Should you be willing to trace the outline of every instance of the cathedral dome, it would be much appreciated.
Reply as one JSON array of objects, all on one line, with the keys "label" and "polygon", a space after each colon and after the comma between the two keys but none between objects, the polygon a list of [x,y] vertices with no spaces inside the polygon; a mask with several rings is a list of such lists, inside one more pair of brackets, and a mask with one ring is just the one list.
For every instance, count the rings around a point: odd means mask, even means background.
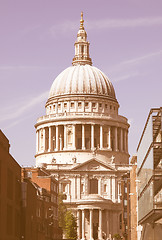
[{"label": "cathedral dome", "polygon": [[114,89],[112,84],[107,77],[102,71],[95,67],[88,64],[84,65],[80,65],[76,65],[69,67],[59,74],[55,80],[54,81],[50,90],[49,96],[49,100],[50,99],[64,95],[89,95],[100,96],[108,98],[117,102]]},{"label": "cathedral dome", "polygon": [[89,54],[89,47],[90,43],[87,40],[87,34],[84,28],[83,21],[84,23],[83,17],[83,13],[81,13],[80,27],[77,36],[77,40],[74,45],[75,47],[75,55],[73,59],[72,66],[67,68],[58,75],[54,81],[50,90],[49,97],[47,102],[50,102],[56,98],[61,98],[69,96],[84,96],[101,97],[117,102],[114,89],[112,84],[109,80],[107,76],[100,70],[92,65],[92,61]]}]

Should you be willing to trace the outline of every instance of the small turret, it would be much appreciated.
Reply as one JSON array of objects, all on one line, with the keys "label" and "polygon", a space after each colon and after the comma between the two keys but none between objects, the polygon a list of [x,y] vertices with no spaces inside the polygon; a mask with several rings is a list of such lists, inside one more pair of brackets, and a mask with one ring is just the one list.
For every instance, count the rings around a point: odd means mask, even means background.
[{"label": "small turret", "polygon": [[72,64],[75,65],[85,65],[87,64],[92,65],[92,61],[89,55],[89,47],[90,43],[87,40],[87,34],[84,28],[83,22],[84,24],[83,16],[83,12],[81,12],[80,28],[79,29],[77,36],[77,40],[74,45],[75,47],[75,56],[74,56]]}]

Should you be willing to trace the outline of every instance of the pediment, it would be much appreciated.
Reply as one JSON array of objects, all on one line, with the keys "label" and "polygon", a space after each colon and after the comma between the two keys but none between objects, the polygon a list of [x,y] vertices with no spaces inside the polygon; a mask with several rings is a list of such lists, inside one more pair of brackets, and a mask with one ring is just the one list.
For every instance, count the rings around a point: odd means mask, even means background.
[{"label": "pediment", "polygon": [[104,163],[99,160],[95,158],[91,159],[83,163],[79,164],[71,169],[71,170],[86,171],[115,171],[115,168],[109,164],[108,163]]}]

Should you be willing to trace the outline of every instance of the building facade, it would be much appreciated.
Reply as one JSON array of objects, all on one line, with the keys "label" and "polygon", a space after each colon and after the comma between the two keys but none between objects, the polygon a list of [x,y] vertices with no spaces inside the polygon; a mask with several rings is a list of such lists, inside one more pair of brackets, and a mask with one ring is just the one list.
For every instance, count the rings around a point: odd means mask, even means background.
[{"label": "building facade", "polygon": [[37,168],[23,168],[22,171],[22,218],[23,228],[22,235],[26,240],[31,239],[29,240],[34,240],[38,239],[47,240],[62,239],[62,232],[58,225],[58,181],[48,174],[45,170]]},{"label": "building facade", "polygon": [[137,149],[137,165],[138,169],[137,173],[138,181],[138,224],[143,226],[141,237],[141,240],[160,240],[162,233],[162,108],[158,108],[154,109],[151,109],[148,117],[140,140]]},{"label": "building facade", "polygon": [[102,71],[92,65],[92,61],[89,54],[89,44],[84,26],[83,14],[81,14],[80,26],[75,44],[75,55],[73,59],[72,66],[62,71],[53,82],[46,105],[46,115],[39,118],[35,126],[36,130],[36,166],[46,168],[53,176],[59,180],[59,191],[65,194],[66,198],[64,201],[69,209],[71,209],[77,218],[78,239],[110,239],[116,234],[122,234],[120,221],[120,217],[122,210],[120,198],[121,192],[121,176],[129,170],[128,137],[128,131],[129,125],[126,118],[118,114],[119,106],[112,83]]},{"label": "building facade", "polygon": [[16,240],[20,239],[21,229],[20,223],[21,215],[21,168],[20,166],[10,154],[9,151],[10,146],[9,141],[0,129],[0,240],[9,240],[11,239]]}]

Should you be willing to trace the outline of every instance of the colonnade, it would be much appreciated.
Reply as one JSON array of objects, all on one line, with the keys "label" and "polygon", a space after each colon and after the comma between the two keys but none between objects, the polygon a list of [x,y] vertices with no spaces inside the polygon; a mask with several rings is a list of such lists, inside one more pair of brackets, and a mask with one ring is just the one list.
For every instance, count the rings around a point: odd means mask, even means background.
[{"label": "colonnade", "polygon": [[[85,209],[77,210],[77,224],[78,238],[84,240],[85,240],[85,211],[88,210],[89,212],[89,239],[92,240],[93,240],[93,224],[94,220],[93,219],[93,213],[94,209],[90,209],[92,208],[88,209]],[[102,209],[98,209],[98,239],[101,240],[102,238],[102,232],[103,228],[102,223],[102,214],[103,210]]]},{"label": "colonnade", "polygon": [[[70,125],[58,125],[50,126],[39,129],[37,129],[36,134],[36,153],[42,152],[49,151],[49,152],[54,151],[71,150],[82,149],[82,150],[89,149],[93,150],[97,148],[101,150],[106,149],[115,151],[128,152],[128,148],[127,129],[122,128],[120,127],[104,125],[94,124],[74,124]],[[80,136],[80,146],[77,145],[78,136]],[[81,126],[80,130],[75,131],[77,126]],[[71,135],[71,140],[69,140],[69,132]],[[87,146],[87,138],[90,144]],[[87,126],[89,127],[87,131]],[[70,131],[68,130],[70,126]],[[68,142],[71,141],[71,143]]]}]

